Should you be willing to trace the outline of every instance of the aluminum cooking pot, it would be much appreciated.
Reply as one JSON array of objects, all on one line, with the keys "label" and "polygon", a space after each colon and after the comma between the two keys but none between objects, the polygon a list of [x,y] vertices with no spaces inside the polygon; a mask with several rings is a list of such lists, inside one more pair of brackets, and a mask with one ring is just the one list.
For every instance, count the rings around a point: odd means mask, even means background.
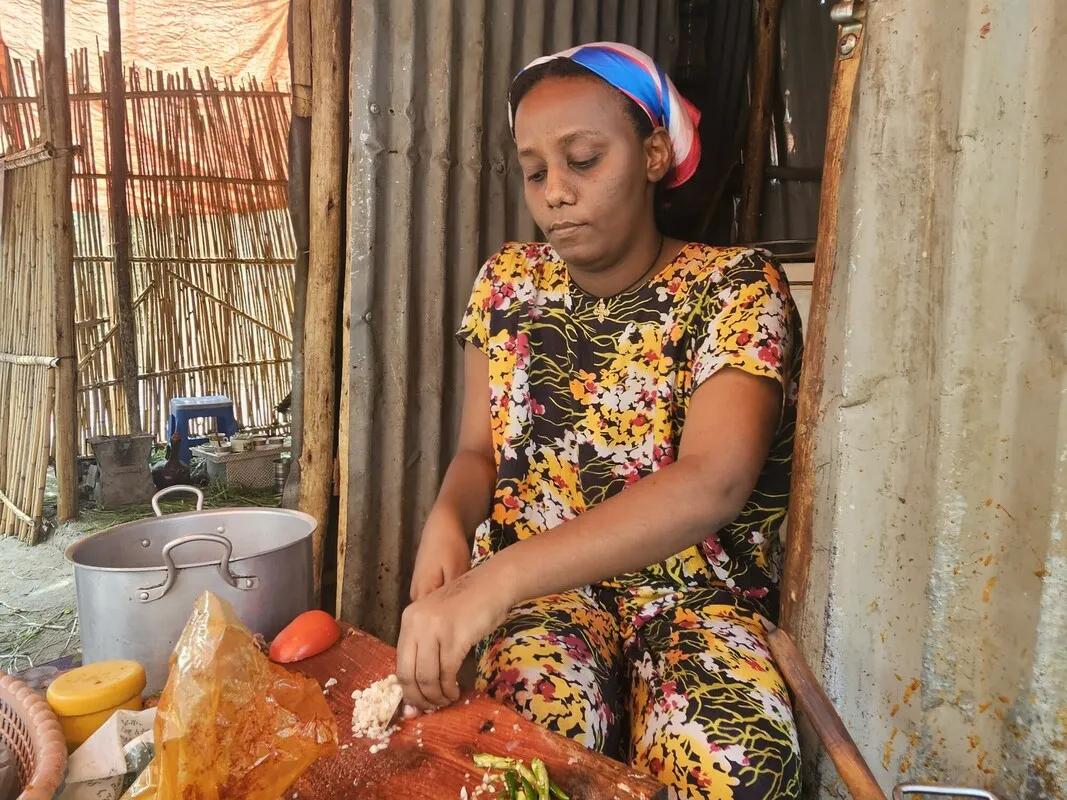
[{"label": "aluminum cooking pot", "polygon": [[[170,656],[198,597],[207,589],[231,603],[240,619],[253,631],[271,639],[295,617],[314,606],[312,535],[318,525],[312,516],[295,511],[272,508],[232,508],[203,511],[203,493],[192,486],[174,486],[158,492],[151,501],[156,517],[115,526],[71,545],[64,553],[74,568],[84,663],[120,658],[136,660],[146,669],[149,694],[161,690],[166,683]],[[161,497],[180,491],[197,495],[197,511],[164,516],[158,504]]]}]

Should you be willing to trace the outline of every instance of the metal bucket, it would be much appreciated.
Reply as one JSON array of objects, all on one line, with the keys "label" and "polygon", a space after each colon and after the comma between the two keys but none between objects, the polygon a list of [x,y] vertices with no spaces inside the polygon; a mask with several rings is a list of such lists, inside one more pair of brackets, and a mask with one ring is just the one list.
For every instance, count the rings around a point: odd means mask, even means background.
[{"label": "metal bucket", "polygon": [[[312,538],[317,522],[306,513],[272,508],[233,508],[203,511],[204,494],[194,487],[178,486],[159,491],[151,501],[157,517],[119,525],[72,544],[64,554],[74,567],[84,663],[120,658],[133,659],[145,666],[149,693],[161,690],[167,681],[169,658],[199,595],[207,589],[231,603],[239,617],[251,630],[271,639],[295,617],[314,606]],[[197,511],[163,516],[158,499],[179,490],[197,494]]]}]

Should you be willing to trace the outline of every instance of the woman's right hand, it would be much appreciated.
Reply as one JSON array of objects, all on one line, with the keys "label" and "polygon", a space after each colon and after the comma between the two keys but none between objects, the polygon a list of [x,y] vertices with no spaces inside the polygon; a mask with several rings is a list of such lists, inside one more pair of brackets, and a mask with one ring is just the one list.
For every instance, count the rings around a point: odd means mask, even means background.
[{"label": "woman's right hand", "polygon": [[416,559],[410,592],[411,601],[417,601],[470,570],[471,566],[471,546],[458,520],[450,515],[435,510],[430,516],[424,528]]}]

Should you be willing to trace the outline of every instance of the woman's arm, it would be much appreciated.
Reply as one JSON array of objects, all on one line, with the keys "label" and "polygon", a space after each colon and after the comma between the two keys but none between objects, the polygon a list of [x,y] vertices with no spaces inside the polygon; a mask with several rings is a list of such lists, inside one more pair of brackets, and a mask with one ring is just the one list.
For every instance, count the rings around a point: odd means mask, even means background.
[{"label": "woman's arm", "polygon": [[466,345],[464,352],[464,394],[457,450],[447,470],[438,496],[424,526],[411,584],[411,600],[418,600],[466,572],[470,567],[470,540],[475,529],[487,518],[496,478],[496,467],[492,441],[489,396],[489,365],[487,356],[474,346]]},{"label": "woman's arm", "polygon": [[649,567],[698,543],[737,518],[752,493],[764,465],[780,418],[781,389],[774,381],[727,368],[703,384],[693,395],[676,462],[654,473],[570,522],[504,549],[485,565],[488,578],[504,587],[511,605]]},{"label": "woman's arm", "polygon": [[459,439],[456,452],[447,471],[432,512],[453,516],[469,537],[488,515],[497,473],[491,431],[490,406],[489,363],[488,356],[472,345],[464,347],[464,392]]},{"label": "woman's arm", "polygon": [[455,673],[469,649],[501,623],[512,606],[525,600],[567,590],[649,566],[694,545],[736,518],[753,491],[767,457],[780,417],[782,390],[776,381],[726,367],[696,389],[690,403],[677,461],[642,480],[573,520],[511,546],[405,611],[399,646],[398,671],[408,703],[424,709],[445,705],[459,696]]}]

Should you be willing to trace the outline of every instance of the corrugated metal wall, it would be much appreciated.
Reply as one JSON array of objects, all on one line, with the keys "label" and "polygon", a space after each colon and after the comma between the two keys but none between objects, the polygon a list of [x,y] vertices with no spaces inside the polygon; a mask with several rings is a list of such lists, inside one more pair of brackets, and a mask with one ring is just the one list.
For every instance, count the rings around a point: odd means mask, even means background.
[{"label": "corrugated metal wall", "polygon": [[[841,197],[839,245],[819,442],[812,581],[801,642],[862,750],[886,787],[908,778],[995,787],[1003,798],[1067,798],[1067,272],[1061,260],[1067,247],[1067,6],[1060,0],[930,2],[880,0],[869,5],[867,44]],[[831,764],[817,768],[823,797],[843,797]]]},{"label": "corrugated metal wall", "polygon": [[821,172],[826,134],[830,85],[836,51],[837,27],[830,19],[828,3],[802,2],[785,2],[782,8],[774,138],[769,165],[812,174],[781,179],[772,171],[765,188],[763,215],[761,221],[761,238],[765,240],[815,240],[821,185],[818,177]]},{"label": "corrugated metal wall", "polygon": [[432,0],[359,0],[352,10],[351,133],[349,200],[349,365],[343,380],[348,393],[346,499],[346,540],[341,607],[343,617],[389,640],[395,637],[422,521],[431,506],[456,433],[461,351],[452,339],[479,264],[507,240],[535,238],[535,229],[522,206],[521,183],[507,124],[506,91],[512,77],[531,58],[583,42],[608,39],[635,44],[669,65],[676,36],[677,5],[673,0]]}]

